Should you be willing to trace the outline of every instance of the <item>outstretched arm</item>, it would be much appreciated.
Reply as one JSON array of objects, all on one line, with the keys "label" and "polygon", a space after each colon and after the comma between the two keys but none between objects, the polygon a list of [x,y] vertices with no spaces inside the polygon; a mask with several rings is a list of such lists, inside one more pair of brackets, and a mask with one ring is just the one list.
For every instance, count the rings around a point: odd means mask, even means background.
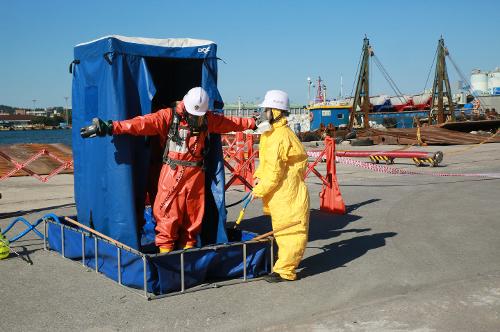
[{"label": "outstretched arm", "polygon": [[252,118],[228,117],[222,115],[218,115],[212,112],[207,112],[208,128],[209,132],[222,134],[234,131],[237,132],[246,130],[251,129],[255,129],[255,120]]},{"label": "outstretched arm", "polygon": [[132,119],[120,121],[113,121],[113,135],[128,134],[138,136],[143,136],[166,135],[172,114],[172,109],[162,109],[158,111],[144,116],[138,116]]}]

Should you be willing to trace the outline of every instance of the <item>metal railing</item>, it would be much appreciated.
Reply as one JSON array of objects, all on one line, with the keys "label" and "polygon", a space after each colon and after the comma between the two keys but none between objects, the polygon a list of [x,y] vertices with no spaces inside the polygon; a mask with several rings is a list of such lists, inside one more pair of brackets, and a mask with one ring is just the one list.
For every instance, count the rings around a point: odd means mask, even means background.
[{"label": "metal railing", "polygon": [[[117,253],[116,265],[117,267],[117,283],[129,291],[146,299],[150,300],[173,296],[196,291],[252,281],[261,280],[261,277],[253,278],[248,278],[247,269],[247,247],[249,244],[262,243],[268,243],[270,255],[270,271],[272,271],[274,264],[274,237],[270,236],[264,239],[243,241],[224,244],[211,245],[199,248],[186,249],[173,251],[169,253],[155,254],[148,254],[129,248],[118,247],[113,243],[103,238],[97,237],[92,234],[61,223],[57,223],[47,218],[43,218],[43,228],[44,250],[49,251],[48,240],[48,231],[47,227],[49,223],[59,227],[61,234],[61,256],[75,262],[72,258],[66,257],[65,248],[65,241],[64,230],[66,229],[81,234],[81,259],[79,265],[90,268],[90,261],[86,265],[85,246],[86,238],[94,238],[94,257],[95,263],[93,268],[96,273],[113,281],[113,279],[99,270],[99,249],[98,240],[116,247]],[[189,253],[203,251],[216,250],[231,247],[242,247],[243,278],[239,279],[226,280],[221,282],[205,283],[190,288],[186,288],[185,281],[185,273],[184,254]],[[162,256],[169,256],[178,254],[180,263],[180,289],[176,292],[171,292],[164,294],[156,294],[148,292],[148,283],[147,278],[148,266],[148,262],[151,257]],[[143,263],[143,288],[139,291],[134,289],[123,284],[122,279],[122,266],[121,257],[124,250],[134,255],[139,256]]]}]

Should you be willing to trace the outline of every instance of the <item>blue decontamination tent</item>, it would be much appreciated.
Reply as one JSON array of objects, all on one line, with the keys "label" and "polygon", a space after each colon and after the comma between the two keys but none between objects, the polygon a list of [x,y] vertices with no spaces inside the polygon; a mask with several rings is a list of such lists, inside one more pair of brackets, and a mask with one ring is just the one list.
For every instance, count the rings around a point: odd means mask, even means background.
[{"label": "blue decontamination tent", "polygon": [[[107,120],[123,120],[150,113],[181,99],[190,88],[201,85],[211,96],[211,109],[222,109],[223,103],[217,88],[217,69],[216,44],[208,40],[185,39],[162,39],[134,38],[119,36],[108,36],[86,43],[77,45],[74,50],[74,60],[72,64],[73,84],[72,104],[73,110],[73,152],[75,172],[75,199],[79,221],[133,248],[140,249],[140,229],[143,221],[144,205],[150,164],[162,157],[154,148],[154,140],[143,137],[135,137],[126,135],[83,140],[78,129],[91,123],[92,118],[97,117]],[[220,135],[210,135],[210,150],[206,162],[206,210],[201,237],[202,245],[228,242],[225,227],[226,216],[224,196],[224,170]]]}]

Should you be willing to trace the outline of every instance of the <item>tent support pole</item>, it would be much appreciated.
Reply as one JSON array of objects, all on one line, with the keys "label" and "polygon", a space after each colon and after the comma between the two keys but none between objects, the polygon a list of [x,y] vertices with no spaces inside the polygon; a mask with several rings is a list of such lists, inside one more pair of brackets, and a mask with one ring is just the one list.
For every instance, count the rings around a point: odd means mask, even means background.
[{"label": "tent support pole", "polygon": [[246,243],[243,243],[243,280],[246,281],[247,279],[247,248]]},{"label": "tent support pole", "polygon": [[180,259],[181,275],[181,292],[184,292],[185,290],[185,286],[184,263],[184,253],[183,251],[180,255]]},{"label": "tent support pole", "polygon": [[121,268],[121,251],[120,247],[117,247],[117,269],[118,267],[117,274],[118,282],[121,286],[122,283]]},{"label": "tent support pole", "polygon": [[97,274],[98,272],[98,246],[97,239],[98,238],[94,237],[95,256],[95,270]]},{"label": "tent support pole", "polygon": [[81,242],[82,250],[82,265],[85,266],[85,236],[83,232],[81,234],[81,240],[82,244]]},{"label": "tent support pole", "polygon": [[47,251],[47,222],[45,218],[44,220],[44,227],[43,225],[44,229],[44,251]]},{"label": "tent support pole", "polygon": [[62,224],[60,225],[61,237],[61,251],[62,257],[65,257],[65,253],[64,240],[64,229]]},{"label": "tent support pole", "polygon": [[274,261],[274,237],[271,237],[270,246],[270,256],[271,267],[270,269],[271,273],[275,271],[273,271]]},{"label": "tent support pole", "polygon": [[142,256],[143,262],[143,278],[144,292],[144,296],[147,300],[151,299],[148,297],[147,286],[147,272],[146,274],[147,269],[146,256]]}]

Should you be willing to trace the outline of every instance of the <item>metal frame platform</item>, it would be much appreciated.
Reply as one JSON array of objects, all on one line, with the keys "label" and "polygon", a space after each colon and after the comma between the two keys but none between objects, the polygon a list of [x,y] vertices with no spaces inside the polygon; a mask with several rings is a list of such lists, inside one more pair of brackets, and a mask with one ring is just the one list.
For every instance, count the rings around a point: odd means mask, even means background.
[{"label": "metal frame platform", "polygon": [[[216,288],[223,286],[248,282],[262,279],[261,277],[249,278],[247,274],[247,248],[248,244],[263,243],[269,244],[270,264],[270,269],[271,273],[274,263],[274,237],[270,236],[264,239],[253,241],[253,240],[206,246],[205,247],[174,251],[169,253],[155,254],[148,254],[129,248],[122,247],[102,238],[76,228],[60,223],[54,221],[48,218],[43,218],[44,251],[58,251],[49,248],[47,227],[49,223],[61,228],[61,256],[88,269],[91,268],[98,274],[120,285],[129,291],[146,299],[150,300],[173,296],[205,289]],[[243,275],[241,279],[233,279],[216,282],[203,283],[193,287],[187,288],[185,285],[185,266],[184,262],[185,254],[198,251],[216,250],[230,247],[242,247],[242,253]],[[181,286],[178,292],[171,292],[164,294],[155,294],[148,291],[147,282],[147,276],[148,260],[155,256],[178,255],[180,264],[180,282]],[[85,243],[88,238],[94,239],[94,244],[95,262],[99,261],[99,250],[98,241],[104,242],[116,248],[117,281],[99,270],[99,264],[93,264],[96,266],[91,267],[85,262],[86,258],[85,253]],[[122,279],[122,272],[123,266],[121,260],[122,254],[124,251],[140,257],[143,263],[143,286],[141,291],[123,284]],[[79,263],[65,255],[65,243],[64,228],[81,234],[82,257]]]}]

